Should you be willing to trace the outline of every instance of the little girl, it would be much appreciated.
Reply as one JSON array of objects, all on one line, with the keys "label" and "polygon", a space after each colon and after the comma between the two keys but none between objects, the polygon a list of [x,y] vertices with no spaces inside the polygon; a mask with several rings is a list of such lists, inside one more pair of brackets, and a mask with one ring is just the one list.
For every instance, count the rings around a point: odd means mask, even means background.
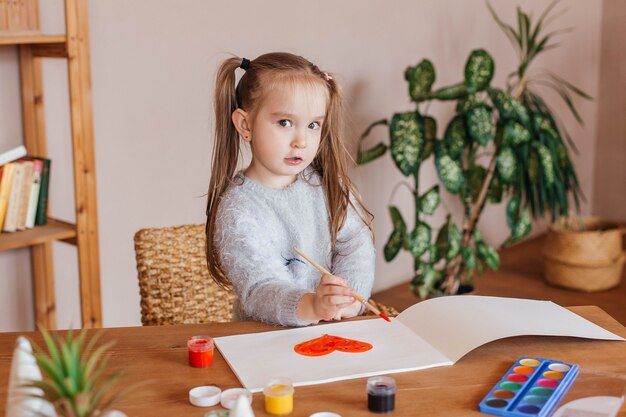
[{"label": "little girl", "polygon": [[[206,248],[209,271],[216,282],[223,286],[233,286],[238,296],[234,309],[234,320],[254,320],[289,326],[302,326],[325,320],[337,320],[359,315],[363,306],[351,296],[355,292],[368,299],[373,283],[375,257],[371,228],[371,215],[364,207],[346,172],[346,152],[342,135],[342,98],[338,84],[331,76],[304,58],[287,53],[269,53],[252,60],[231,57],[222,64],[217,74],[215,100],[216,130],[207,208]],[[251,146],[251,162],[245,170],[236,172],[242,140]],[[319,277],[320,273],[294,252],[295,246],[333,273]],[[239,67],[245,72],[235,87],[235,72]]]}]

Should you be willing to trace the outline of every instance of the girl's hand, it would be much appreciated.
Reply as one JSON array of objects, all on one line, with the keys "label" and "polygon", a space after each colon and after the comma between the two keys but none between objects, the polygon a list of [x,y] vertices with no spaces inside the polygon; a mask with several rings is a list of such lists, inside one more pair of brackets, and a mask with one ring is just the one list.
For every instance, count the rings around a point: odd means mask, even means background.
[{"label": "girl's hand", "polygon": [[298,305],[297,313],[298,317],[304,320],[311,320],[315,321],[324,320],[328,321],[334,319],[341,310],[353,304],[355,300],[352,296],[352,289],[347,286],[347,280],[337,276],[325,274],[322,277],[315,293],[311,293],[307,294],[303,297]]},{"label": "girl's hand", "polygon": [[357,299],[355,302],[339,310],[332,320],[338,320],[355,317],[359,314],[360,310],[361,312],[362,305]]}]

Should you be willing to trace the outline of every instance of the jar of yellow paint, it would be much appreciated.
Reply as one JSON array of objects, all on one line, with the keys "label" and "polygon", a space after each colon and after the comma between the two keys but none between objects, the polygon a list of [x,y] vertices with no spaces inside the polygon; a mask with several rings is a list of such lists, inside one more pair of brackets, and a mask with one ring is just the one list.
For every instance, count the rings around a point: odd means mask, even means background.
[{"label": "jar of yellow paint", "polygon": [[291,380],[287,378],[277,378],[270,380],[264,389],[265,403],[265,411],[270,414],[277,415],[287,415],[293,411],[293,400],[294,388]]}]

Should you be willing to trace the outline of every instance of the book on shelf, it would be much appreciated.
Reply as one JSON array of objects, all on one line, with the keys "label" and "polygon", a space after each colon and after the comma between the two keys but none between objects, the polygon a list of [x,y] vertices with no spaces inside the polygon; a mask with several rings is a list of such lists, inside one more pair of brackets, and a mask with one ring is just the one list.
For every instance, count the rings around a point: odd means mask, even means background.
[{"label": "book on shelf", "polygon": [[0,166],[14,161],[26,155],[27,153],[26,148],[22,145],[21,145],[6,151],[3,151],[0,155]]},{"label": "book on shelf", "polygon": [[2,230],[2,228],[6,214],[13,175],[14,175],[15,165],[12,163],[8,163],[0,167],[2,171],[2,176],[0,180],[0,233]]},{"label": "book on shelf", "polygon": [[14,163],[14,172],[10,187],[6,212],[2,229],[3,232],[12,232],[16,231],[19,211],[20,198],[20,194],[22,190],[22,184],[25,172],[25,166],[21,163]]},{"label": "book on shelf", "polygon": [[37,225],[45,225],[47,222],[48,191],[49,190],[50,174],[50,169],[51,163],[50,159],[44,158],[32,157],[42,162],[42,170],[41,175],[40,188],[35,217],[34,224]]},{"label": "book on shelf", "polygon": [[35,222],[35,218],[40,195],[41,183],[42,172],[43,168],[43,161],[39,159],[32,159],[33,164],[33,168],[32,185],[30,191],[28,207],[25,223],[25,227],[28,229],[34,227]]},{"label": "book on shelf", "polygon": [[20,191],[18,211],[16,227],[17,230],[26,230],[26,220],[30,199],[30,195],[33,182],[33,162],[29,160],[20,160],[19,163],[23,165],[24,171],[21,189]]}]

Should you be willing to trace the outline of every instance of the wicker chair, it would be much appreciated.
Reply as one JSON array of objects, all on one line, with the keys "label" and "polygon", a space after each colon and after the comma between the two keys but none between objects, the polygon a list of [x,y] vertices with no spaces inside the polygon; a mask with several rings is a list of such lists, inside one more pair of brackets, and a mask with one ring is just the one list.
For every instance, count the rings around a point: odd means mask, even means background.
[{"label": "wicker chair", "polygon": [[[206,264],[205,245],[205,229],[203,224],[141,229],[135,235],[134,240],[141,300],[141,318],[143,325],[153,325],[216,322],[231,322],[233,306],[236,296],[234,292],[223,289],[210,278]],[[385,306],[370,300],[380,310],[388,316],[396,316],[399,312],[392,307]]]}]

